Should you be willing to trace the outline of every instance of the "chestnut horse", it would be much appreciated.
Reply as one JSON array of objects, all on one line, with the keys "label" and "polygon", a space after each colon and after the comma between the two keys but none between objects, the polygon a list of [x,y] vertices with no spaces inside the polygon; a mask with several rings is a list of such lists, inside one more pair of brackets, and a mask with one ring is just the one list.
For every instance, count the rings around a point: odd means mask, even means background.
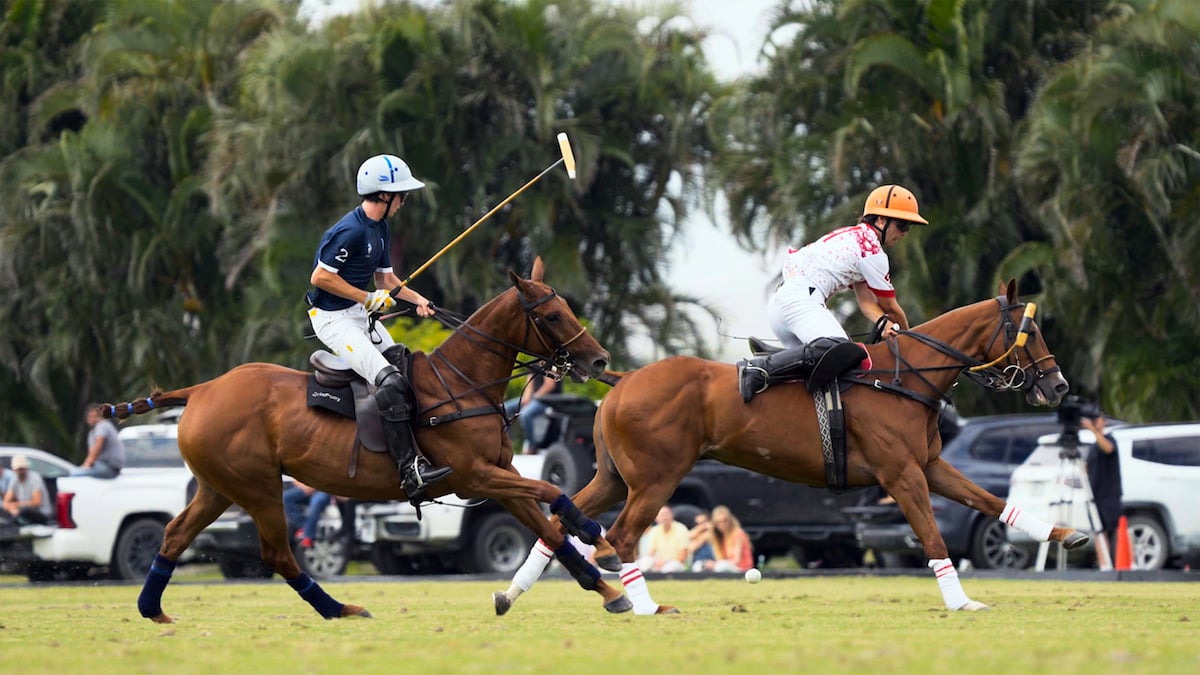
[{"label": "chestnut horse", "polygon": [[[931,491],[995,517],[1042,540],[1063,541],[1066,548],[1077,548],[1089,540],[1084,534],[1036,520],[974,484],[942,458],[938,425],[939,403],[962,371],[993,390],[1022,390],[1031,405],[1056,405],[1070,388],[1032,319],[1035,306],[1019,304],[1015,282],[1010,281],[999,297],[961,307],[867,349],[873,363],[872,370],[855,372],[841,381],[854,383],[842,394],[846,429],[846,477],[849,488],[881,484],[898,504],[921,541],[949,610],[987,608],[964,595],[929,504]],[[624,499],[626,503],[607,535],[619,557],[596,556],[597,565],[620,574],[638,615],[671,612],[676,609],[654,603],[634,562],[639,538],[699,458],[710,458],[789,481],[825,487],[825,463],[814,398],[799,384],[774,385],[745,404],[740,397],[735,366],[689,357],[672,357],[624,375],[602,402],[594,424],[598,473],[574,498],[583,512],[596,516]],[[496,611],[503,615],[522,592],[530,588],[549,560],[548,550],[535,548],[507,591],[493,594]]]},{"label": "chestnut horse", "polygon": [[[244,364],[211,381],[107,409],[120,418],[156,407],[189,406],[177,429],[180,452],[197,479],[198,490],[184,510],[167,525],[162,546],[149,573],[137,604],[143,616],[164,624],[173,620],[161,610],[161,597],[177,559],[203,529],[234,503],[244,508],[257,524],[263,559],[324,617],[371,616],[363,607],[338,603],[299,569],[291,549],[281,498],[283,473],[322,491],[346,497],[373,500],[405,499],[395,463],[387,453],[357,452],[355,421],[306,406],[307,373],[265,363]],[[551,483],[524,478],[515,470],[501,400],[520,353],[555,364],[580,382],[604,372],[610,355],[587,333],[565,301],[543,282],[543,264],[538,258],[528,281],[509,272],[513,286],[480,308],[428,356],[418,351],[413,357],[412,386],[421,412],[414,424],[418,445],[435,465],[453,467],[453,474],[429,488],[430,500],[453,492],[464,498],[494,498],[547,543],[565,547],[559,558],[585,589],[599,591],[609,612],[626,611],[632,607],[622,591],[599,580],[599,572],[582,558],[543,512],[538,502],[549,502],[561,525],[581,538],[594,540],[599,550],[615,556],[595,522],[583,517],[566,496]]]}]

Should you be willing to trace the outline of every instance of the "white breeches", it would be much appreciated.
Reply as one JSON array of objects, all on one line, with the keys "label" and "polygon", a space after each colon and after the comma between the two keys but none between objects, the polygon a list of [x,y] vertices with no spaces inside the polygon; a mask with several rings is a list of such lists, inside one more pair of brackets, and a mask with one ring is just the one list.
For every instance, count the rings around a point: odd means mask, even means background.
[{"label": "white breeches", "polygon": [[376,322],[374,333],[368,331],[369,322],[366,308],[359,303],[348,308],[334,311],[310,308],[308,313],[316,336],[336,355],[347,361],[357,373],[373,384],[378,373],[390,364],[381,352],[396,344],[381,322]]},{"label": "white breeches", "polygon": [[793,280],[779,289],[770,300],[767,307],[767,316],[770,327],[784,347],[796,347],[822,337],[837,337],[848,339],[846,331],[824,304],[825,298],[818,292],[810,295],[806,284],[801,280]]}]

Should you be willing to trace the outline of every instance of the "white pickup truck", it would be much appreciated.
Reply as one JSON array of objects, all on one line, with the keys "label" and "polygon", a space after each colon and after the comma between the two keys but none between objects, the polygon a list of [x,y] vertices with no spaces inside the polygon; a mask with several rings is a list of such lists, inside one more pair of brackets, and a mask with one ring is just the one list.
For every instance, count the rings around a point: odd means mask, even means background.
[{"label": "white pickup truck", "polygon": [[[176,440],[176,424],[167,417],[158,423],[126,426],[119,432],[126,449],[127,465],[115,479],[64,476],[57,481],[56,515],[57,527],[43,529],[33,541],[33,558],[25,571],[31,582],[59,578],[85,578],[96,568],[107,567],[111,577],[124,580],[139,580],[144,578],[161,544],[165,525],[183,509],[196,489],[193,476],[181,459]],[[184,563],[191,557],[185,553]]]}]

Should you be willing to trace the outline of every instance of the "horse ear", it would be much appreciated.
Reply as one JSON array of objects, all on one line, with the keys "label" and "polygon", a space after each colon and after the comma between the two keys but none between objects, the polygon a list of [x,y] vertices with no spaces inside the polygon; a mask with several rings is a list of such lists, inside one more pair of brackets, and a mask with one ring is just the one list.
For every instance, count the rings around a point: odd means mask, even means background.
[{"label": "horse ear", "polygon": [[516,274],[513,270],[509,269],[508,272],[512,285],[520,290],[521,284],[524,280]]},{"label": "horse ear", "polygon": [[544,270],[544,265],[540,256],[536,256],[534,261],[530,278],[530,280],[541,283],[543,282]]},{"label": "horse ear", "polygon": [[1006,289],[1002,289],[1006,296],[1009,304],[1016,304],[1018,301],[1018,295],[1017,282],[1015,278],[1013,278],[1008,281]]}]

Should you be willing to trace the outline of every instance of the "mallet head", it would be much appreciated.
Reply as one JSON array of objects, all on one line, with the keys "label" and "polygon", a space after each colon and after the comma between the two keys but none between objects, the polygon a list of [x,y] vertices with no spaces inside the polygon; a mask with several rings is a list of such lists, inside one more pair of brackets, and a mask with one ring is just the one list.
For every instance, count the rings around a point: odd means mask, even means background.
[{"label": "mallet head", "polygon": [[560,132],[557,137],[565,167],[569,177],[573,181],[576,177],[576,164],[574,155],[567,136],[565,132]]}]

